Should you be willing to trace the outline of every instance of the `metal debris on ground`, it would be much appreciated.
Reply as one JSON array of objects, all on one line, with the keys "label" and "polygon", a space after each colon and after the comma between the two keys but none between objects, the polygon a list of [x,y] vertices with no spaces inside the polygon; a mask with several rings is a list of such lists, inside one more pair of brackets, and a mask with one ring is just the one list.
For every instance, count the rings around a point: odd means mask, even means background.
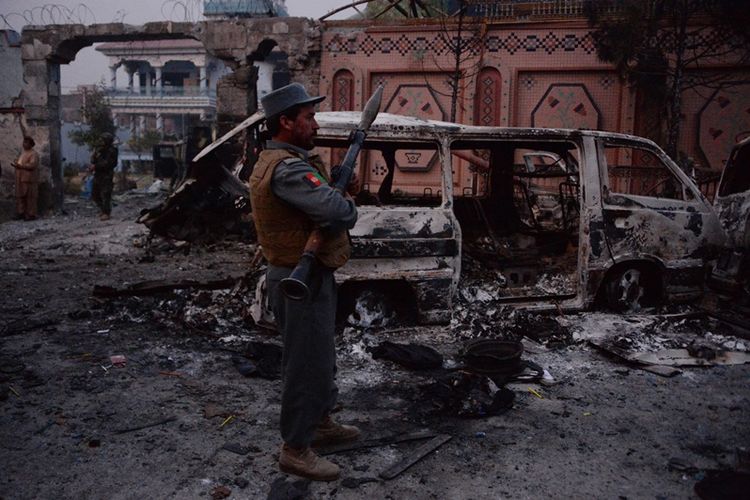
[{"label": "metal debris on ground", "polygon": [[430,409],[425,405],[430,404],[432,410],[438,414],[464,418],[482,418],[499,415],[512,408],[515,397],[514,392],[506,388],[498,388],[489,377],[462,371],[445,374],[436,381],[421,387],[423,397],[415,411],[419,413]]},{"label": "metal debris on ground", "polygon": [[237,282],[239,278],[233,278],[229,277],[213,280],[200,282],[195,280],[178,280],[174,281],[166,280],[159,280],[147,281],[131,284],[119,289],[113,287],[102,285],[95,285],[93,289],[93,296],[103,298],[122,297],[158,294],[176,290],[187,289],[215,290],[232,288]]},{"label": "metal debris on ground", "polygon": [[318,452],[322,455],[327,455],[363,449],[387,446],[404,442],[428,439],[435,437],[437,435],[430,431],[424,430],[411,433],[401,434],[393,436],[387,436],[348,443],[333,446],[319,449]]},{"label": "metal debris on ground", "polygon": [[120,434],[132,432],[149,428],[158,426],[178,420],[176,416],[169,416],[152,422],[150,422],[139,425],[117,429],[113,431],[116,434]]},{"label": "metal debris on ground", "polygon": [[422,445],[404,458],[381,472],[379,476],[384,479],[389,480],[396,477],[422,459],[436,450],[448,441],[452,439],[451,435],[442,434],[435,437],[428,442]]},{"label": "metal debris on ground", "polygon": [[443,363],[443,356],[436,350],[428,346],[413,343],[407,344],[396,343],[388,341],[384,341],[371,349],[372,359],[382,359],[391,361],[401,366],[411,370],[429,370],[442,368]]}]

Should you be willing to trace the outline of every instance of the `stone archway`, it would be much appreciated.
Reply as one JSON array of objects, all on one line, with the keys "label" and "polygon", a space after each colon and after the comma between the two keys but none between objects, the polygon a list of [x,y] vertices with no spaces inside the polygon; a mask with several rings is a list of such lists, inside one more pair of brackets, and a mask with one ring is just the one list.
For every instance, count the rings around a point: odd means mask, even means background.
[{"label": "stone archway", "polygon": [[137,41],[191,38],[201,41],[208,52],[232,68],[234,73],[227,75],[217,89],[217,116],[220,129],[230,128],[256,109],[255,73],[251,61],[268,46],[270,39],[287,55],[290,78],[307,86],[310,91],[317,92],[320,76],[320,24],[304,18],[260,18],[192,23],[156,22],[137,27],[120,23],[85,25],[30,26],[24,29],[22,35],[22,55],[24,82],[23,102],[29,133],[37,142],[42,168],[48,168],[51,175],[54,204],[60,208],[63,197],[63,183],[61,162],[60,87],[60,64],[70,63],[81,49],[99,42]]}]

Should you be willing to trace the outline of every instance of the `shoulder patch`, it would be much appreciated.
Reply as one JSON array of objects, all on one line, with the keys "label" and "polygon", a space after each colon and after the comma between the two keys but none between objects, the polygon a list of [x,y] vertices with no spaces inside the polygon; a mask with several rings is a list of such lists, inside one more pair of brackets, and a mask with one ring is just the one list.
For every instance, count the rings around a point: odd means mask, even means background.
[{"label": "shoulder patch", "polygon": [[288,167],[307,166],[308,164],[303,160],[299,158],[295,157],[289,157],[284,159],[279,163]]},{"label": "shoulder patch", "polygon": [[303,176],[303,180],[310,186],[314,188],[320,187],[325,181],[318,173],[314,172],[308,172]]}]

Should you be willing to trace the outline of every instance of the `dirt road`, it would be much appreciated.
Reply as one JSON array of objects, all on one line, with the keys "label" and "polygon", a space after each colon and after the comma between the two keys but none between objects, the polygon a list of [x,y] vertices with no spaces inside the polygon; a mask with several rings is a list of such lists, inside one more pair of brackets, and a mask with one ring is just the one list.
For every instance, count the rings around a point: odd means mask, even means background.
[{"label": "dirt road", "polygon": [[[246,286],[210,291],[185,290],[148,297],[94,298],[95,284],[118,288],[148,280],[207,280],[243,276],[252,257],[253,246],[235,242],[192,248],[159,243],[152,262],[144,258],[145,229],[133,222],[140,209],[158,201],[146,195],[121,198],[110,221],[100,223],[92,206],[68,200],[66,214],[27,223],[9,222],[0,225],[2,293],[0,315],[0,499],[57,498],[400,498],[473,499],[506,498],[689,498],[705,470],[734,467],[736,448],[750,445],[750,365],[685,368],[674,377],[663,377],[626,364],[592,347],[589,339],[614,334],[643,346],[680,347],[681,335],[697,337],[746,353],[748,345],[707,320],[653,315],[623,317],[597,313],[555,319],[568,334],[567,342],[526,343],[525,358],[547,369],[554,383],[519,382],[508,384],[516,396],[512,409],[495,417],[467,419],[437,411],[434,396],[425,388],[446,373],[417,373],[371,357],[367,350],[383,340],[424,343],[444,354],[447,367],[455,366],[465,338],[482,329],[465,314],[452,327],[422,328],[399,325],[388,330],[347,325],[339,335],[339,380],[342,408],[337,418],[358,424],[369,438],[424,431],[451,436],[451,440],[395,478],[383,481],[378,474],[425,443],[413,441],[334,454],[331,458],[344,467],[343,479],[332,483],[298,483],[276,470],[280,381],[240,375],[233,361],[244,354],[249,341],[278,342],[278,338],[255,326],[245,313],[252,291]],[[516,317],[510,313],[484,334],[513,328]]]}]

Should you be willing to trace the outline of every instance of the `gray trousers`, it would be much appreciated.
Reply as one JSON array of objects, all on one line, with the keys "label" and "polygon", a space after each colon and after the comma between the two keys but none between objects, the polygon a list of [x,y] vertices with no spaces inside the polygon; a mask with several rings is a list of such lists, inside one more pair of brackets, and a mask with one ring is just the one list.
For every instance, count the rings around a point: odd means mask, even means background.
[{"label": "gray trousers", "polygon": [[307,448],[312,441],[314,430],[321,420],[335,405],[338,393],[334,378],[336,369],[335,342],[336,285],[332,271],[318,268],[314,271],[311,286],[311,296],[308,300],[298,301],[286,299],[278,286],[281,280],[289,276],[292,269],[269,265],[266,277],[267,288],[276,323],[283,336],[282,377],[282,401],[280,425],[282,440],[292,448]]}]

